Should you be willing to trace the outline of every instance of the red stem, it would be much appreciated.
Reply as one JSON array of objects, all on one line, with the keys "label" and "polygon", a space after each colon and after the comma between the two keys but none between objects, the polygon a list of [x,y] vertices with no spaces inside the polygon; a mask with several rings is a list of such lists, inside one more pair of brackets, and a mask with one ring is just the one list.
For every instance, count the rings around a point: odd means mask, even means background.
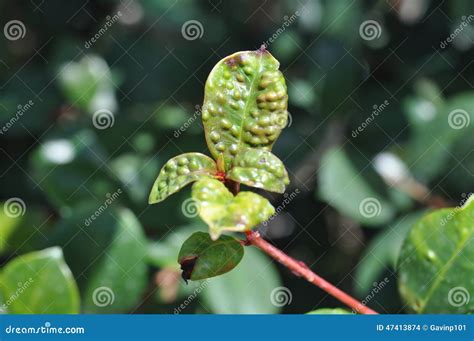
[{"label": "red stem", "polygon": [[259,248],[280,263],[295,273],[306,279],[309,282],[317,286],[354,310],[355,312],[363,314],[379,314],[336,287],[310,270],[308,266],[302,262],[295,259],[289,256],[260,237],[259,232],[249,231],[246,233],[248,245],[249,243]]}]

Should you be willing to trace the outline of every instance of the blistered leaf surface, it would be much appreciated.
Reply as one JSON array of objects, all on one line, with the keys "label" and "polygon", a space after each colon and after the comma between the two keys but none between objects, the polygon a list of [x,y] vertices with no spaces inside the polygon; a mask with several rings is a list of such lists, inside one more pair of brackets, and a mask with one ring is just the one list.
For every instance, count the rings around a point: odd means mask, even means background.
[{"label": "blistered leaf surface", "polygon": [[229,169],[233,158],[244,149],[250,147],[271,150],[272,146],[287,122],[287,90],[284,77],[278,69],[279,63],[270,53],[264,50],[238,52],[222,59],[212,70],[207,80],[205,88],[205,96],[202,114],[207,143],[211,152],[216,160],[223,153],[226,169]]},{"label": "blistered leaf surface", "polygon": [[214,175],[216,171],[216,164],[211,158],[203,154],[197,153],[185,153],[170,159],[161,170],[152,188],[149,198],[149,204],[157,203],[164,200],[170,195],[178,191],[188,184],[203,177],[209,177]]},{"label": "blistered leaf surface", "polygon": [[227,176],[228,178],[246,185],[263,189],[274,192],[281,193],[285,192],[285,188],[289,183],[288,174],[281,160],[273,154],[271,152],[260,149],[247,149],[235,157],[233,165]]},{"label": "blistered leaf surface", "polygon": [[273,207],[268,200],[257,194],[250,192],[240,192],[235,198],[232,194],[220,181],[213,179],[202,179],[195,183],[192,190],[192,197],[196,202],[200,216],[209,226],[211,238],[215,241],[223,231],[236,231],[240,232],[247,231],[270,217],[275,211]]}]

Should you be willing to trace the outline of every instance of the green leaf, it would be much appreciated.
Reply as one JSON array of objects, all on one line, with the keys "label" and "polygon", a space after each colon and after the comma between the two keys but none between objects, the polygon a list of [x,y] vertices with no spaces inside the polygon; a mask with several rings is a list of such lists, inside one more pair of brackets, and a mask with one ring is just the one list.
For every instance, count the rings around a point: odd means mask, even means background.
[{"label": "green leaf", "polygon": [[318,174],[319,190],[320,197],[330,205],[336,208],[340,213],[365,225],[381,225],[390,221],[395,214],[393,205],[372,189],[362,176],[354,167],[346,154],[342,149],[336,147],[326,152],[322,157],[320,169]]},{"label": "green leaf", "polygon": [[209,226],[210,235],[213,240],[217,240],[221,233],[225,231],[229,231],[242,232],[247,231],[269,218],[275,211],[273,207],[268,200],[257,194],[250,192],[241,192],[234,197],[224,184],[217,180],[213,179],[202,179],[194,184],[192,190],[192,196],[197,205],[198,211],[201,217]]},{"label": "green leaf", "polygon": [[474,195],[461,208],[442,209],[427,215],[415,224],[403,246],[398,263],[400,293],[411,310],[417,313],[449,313],[464,314],[474,312],[474,300],[470,297],[474,292],[474,283],[472,274],[474,273],[474,250],[473,246],[474,226]]},{"label": "green leaf", "polygon": [[146,247],[147,243],[140,223],[135,215],[130,210],[125,208],[91,204],[86,206],[77,207],[72,215],[64,218],[57,224],[55,232],[49,239],[51,244],[62,246],[65,258],[77,280],[82,298],[83,311],[87,313],[122,313],[136,307],[139,302],[146,287],[147,281]]},{"label": "green leaf", "polygon": [[215,313],[220,314],[271,314],[280,312],[282,304],[273,304],[272,300],[278,291],[282,284],[276,267],[268,257],[259,250],[254,248],[246,248],[244,257],[238,266],[232,271],[221,276],[209,279],[206,287],[198,298],[203,300],[203,306]]},{"label": "green leaf", "polygon": [[355,289],[359,296],[363,296],[373,289],[373,284],[378,281],[387,269],[395,269],[397,260],[404,240],[413,225],[423,214],[419,212],[415,212],[404,216],[388,226],[372,240],[365,250],[357,267],[355,275]]},{"label": "green leaf", "polygon": [[331,315],[348,314],[352,314],[352,313],[345,309],[339,308],[322,308],[320,309],[314,310],[307,313],[308,314],[318,314]]},{"label": "green leaf", "polygon": [[64,261],[61,249],[57,247],[53,247],[40,251],[32,252],[16,258],[11,261],[6,265],[1,273],[2,280],[0,286],[5,303],[4,304],[9,313],[18,314],[74,314],[79,313],[80,305],[80,301],[78,289],[70,270]]},{"label": "green leaf", "polygon": [[204,177],[212,177],[216,172],[216,163],[209,157],[203,154],[197,153],[185,153],[170,159],[161,170],[152,188],[149,198],[149,203],[152,204],[162,201],[172,194],[175,193],[190,183]]},{"label": "green leaf", "polygon": [[189,237],[183,244],[178,256],[178,263],[180,263],[183,271],[182,275],[183,279],[199,280],[217,276],[225,273],[233,269],[242,259],[244,252],[243,247],[235,238],[228,236],[221,236],[218,240],[212,241],[208,233],[200,232],[196,232]]},{"label": "green leaf", "polygon": [[271,152],[260,149],[247,149],[235,157],[232,168],[227,174],[227,178],[244,184],[252,187],[261,188],[272,192],[283,193],[289,182],[288,174],[282,161],[273,154]]},{"label": "green leaf", "polygon": [[227,57],[218,62],[211,72],[207,80],[205,88],[205,96],[202,114],[207,143],[214,158],[218,159],[219,155],[223,153],[226,169],[229,169],[233,158],[244,149],[248,147],[270,150],[287,122],[287,91],[284,77],[278,69],[280,64],[269,52],[261,49],[256,51],[248,51],[238,52]]}]

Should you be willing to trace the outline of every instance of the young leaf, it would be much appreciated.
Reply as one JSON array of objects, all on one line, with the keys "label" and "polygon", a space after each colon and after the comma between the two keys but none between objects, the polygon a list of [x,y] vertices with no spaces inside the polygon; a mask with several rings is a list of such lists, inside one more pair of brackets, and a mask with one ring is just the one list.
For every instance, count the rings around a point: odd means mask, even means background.
[{"label": "young leaf", "polygon": [[182,276],[184,280],[199,280],[221,275],[233,269],[242,259],[244,252],[242,245],[234,238],[229,236],[221,236],[218,240],[212,241],[208,233],[200,232],[196,232],[189,237],[183,244],[178,256],[178,261],[181,265],[183,271]]},{"label": "young leaf", "polygon": [[18,314],[75,314],[79,313],[80,305],[80,301],[78,289],[71,272],[69,268],[64,261],[62,251],[59,247],[54,247],[26,254],[15,258],[4,267],[1,273],[0,289],[9,313]]},{"label": "young leaf", "polygon": [[244,51],[233,54],[219,61],[210,74],[206,82],[202,117],[205,129],[206,140],[212,155],[216,159],[223,153],[226,169],[228,170],[234,157],[245,148],[249,147],[270,150],[287,122],[287,91],[284,77],[278,69],[280,63],[267,51],[263,49],[255,51]]},{"label": "young leaf", "polygon": [[231,169],[227,175],[227,178],[244,184],[250,186],[264,189],[270,191],[281,193],[285,192],[285,187],[289,184],[289,180],[287,172],[281,160],[279,159],[273,154],[271,152],[260,149],[247,149],[236,156]]},{"label": "young leaf", "polygon": [[460,208],[448,209],[442,209],[427,215],[415,224],[402,248],[398,264],[399,278],[399,291],[411,310],[421,314],[448,313],[465,314],[474,312],[474,300],[470,297],[474,291],[474,283],[472,275],[474,271],[474,249],[472,245],[474,234],[474,195]]},{"label": "young leaf", "polygon": [[194,184],[192,190],[192,196],[197,204],[199,214],[204,221],[209,225],[210,234],[212,239],[216,240],[223,231],[236,231],[240,232],[247,231],[270,217],[275,211],[273,207],[268,200],[257,194],[250,192],[241,192],[234,197],[224,184],[217,180],[213,179],[202,179]]},{"label": "young leaf", "polygon": [[152,204],[162,201],[172,194],[178,191],[190,183],[204,177],[212,177],[216,171],[216,163],[209,157],[203,154],[197,153],[185,153],[170,159],[161,170],[152,188],[149,198],[149,203]]}]

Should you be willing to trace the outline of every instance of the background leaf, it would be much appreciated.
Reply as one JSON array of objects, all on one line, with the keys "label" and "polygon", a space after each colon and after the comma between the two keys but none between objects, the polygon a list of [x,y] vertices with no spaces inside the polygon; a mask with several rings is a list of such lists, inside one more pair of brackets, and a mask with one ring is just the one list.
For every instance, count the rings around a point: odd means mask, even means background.
[{"label": "background leaf", "polygon": [[9,313],[20,314],[72,314],[79,313],[80,303],[79,293],[73,277],[68,267],[64,261],[61,249],[56,247],[40,251],[29,253],[14,259],[5,266],[1,272],[1,276],[0,287]]},{"label": "background leaf", "polygon": [[398,263],[399,279],[399,289],[410,310],[419,313],[472,313],[474,309],[474,302],[471,298],[471,294],[474,290],[474,280],[472,276],[466,275],[474,273],[474,250],[471,246],[474,233],[474,197],[472,197],[460,208],[444,209],[428,214],[415,224],[403,246]]}]

